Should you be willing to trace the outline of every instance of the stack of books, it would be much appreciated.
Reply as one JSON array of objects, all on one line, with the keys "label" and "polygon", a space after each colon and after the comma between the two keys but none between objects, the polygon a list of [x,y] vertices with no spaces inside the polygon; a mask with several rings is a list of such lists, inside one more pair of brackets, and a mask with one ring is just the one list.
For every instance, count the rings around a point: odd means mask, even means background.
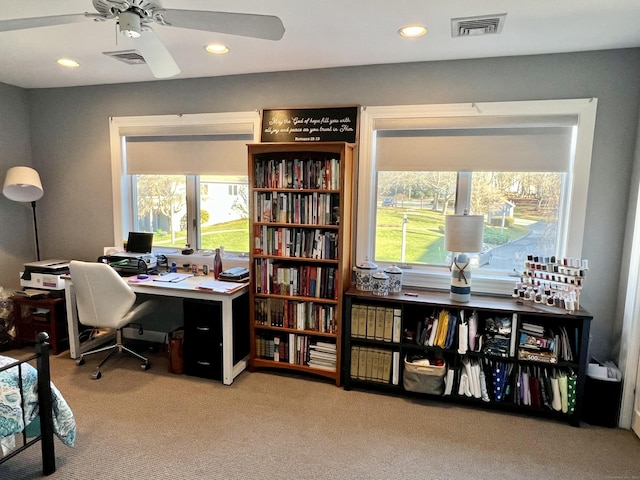
[{"label": "stack of books", "polygon": [[309,357],[308,364],[310,367],[332,371],[336,371],[336,345],[331,343],[318,341],[316,344],[309,345]]}]

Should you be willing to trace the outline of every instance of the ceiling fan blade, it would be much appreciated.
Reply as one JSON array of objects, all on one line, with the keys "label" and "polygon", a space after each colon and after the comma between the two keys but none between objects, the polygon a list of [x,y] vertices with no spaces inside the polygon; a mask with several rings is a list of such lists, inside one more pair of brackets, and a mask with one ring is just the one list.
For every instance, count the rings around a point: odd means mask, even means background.
[{"label": "ceiling fan blade", "polygon": [[180,69],[167,49],[154,32],[149,27],[145,27],[142,32],[140,37],[133,39],[135,45],[145,60],[151,71],[156,78],[166,78],[174,76],[180,73]]},{"label": "ceiling fan blade", "polygon": [[277,16],[236,13],[204,11],[169,9],[165,9],[162,14],[165,21],[172,26],[205,31],[272,40],[279,40],[283,37],[285,30],[281,20]]},{"label": "ceiling fan blade", "polygon": [[62,15],[43,17],[26,18],[5,20],[0,21],[0,32],[19,30],[43,27],[66,24],[81,22],[89,20],[89,18],[83,14],[70,14],[66,15]]}]

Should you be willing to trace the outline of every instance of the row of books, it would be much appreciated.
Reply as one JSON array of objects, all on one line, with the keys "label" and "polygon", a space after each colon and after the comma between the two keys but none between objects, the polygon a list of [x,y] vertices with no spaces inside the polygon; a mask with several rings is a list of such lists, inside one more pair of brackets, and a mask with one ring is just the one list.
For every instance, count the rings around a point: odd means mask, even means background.
[{"label": "row of books", "polygon": [[311,297],[327,299],[337,299],[337,287],[338,277],[335,267],[310,265],[288,265],[272,259],[254,259],[255,275],[256,281],[255,285],[256,293]]},{"label": "row of books", "polygon": [[401,338],[401,309],[375,305],[357,304],[352,304],[351,319],[351,336],[355,338],[363,338],[388,342],[400,342]]},{"label": "row of books", "polygon": [[255,162],[254,181],[256,188],[282,188],[305,189],[325,189],[338,190],[340,183],[340,164],[338,158],[306,158],[302,159],[267,159]]},{"label": "row of books", "polygon": [[296,224],[319,225],[337,225],[339,221],[339,214],[340,199],[338,193],[324,193],[314,192],[304,193],[282,192],[267,192],[253,191],[253,218],[255,222],[270,223],[270,222]]},{"label": "row of books", "polygon": [[332,305],[298,301],[270,297],[272,298],[255,298],[255,323],[259,325],[264,325],[302,330],[311,330],[326,333],[335,333],[337,330],[336,307]]},{"label": "row of books", "polygon": [[254,225],[254,254],[275,255],[284,257],[318,259],[338,259],[338,232],[319,229],[276,227],[271,227],[264,225]]},{"label": "row of books", "polygon": [[256,356],[259,358],[279,362],[300,365],[305,365],[325,370],[332,371],[336,371],[336,345],[329,342],[323,342],[313,341],[310,336],[293,334],[273,335],[264,333],[256,335]]},{"label": "row of books", "polygon": [[399,352],[385,349],[353,345],[351,349],[350,377],[354,379],[374,382],[386,384],[398,385],[400,374],[400,359]]}]

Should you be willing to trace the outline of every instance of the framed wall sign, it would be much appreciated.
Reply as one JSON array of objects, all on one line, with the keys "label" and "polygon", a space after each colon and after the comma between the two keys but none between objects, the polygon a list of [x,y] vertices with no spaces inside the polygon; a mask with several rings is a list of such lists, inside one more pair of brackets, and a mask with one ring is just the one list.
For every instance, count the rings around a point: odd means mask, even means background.
[{"label": "framed wall sign", "polygon": [[302,108],[288,109],[264,109],[262,115],[262,121],[261,142],[265,143],[274,142],[319,142],[342,141],[356,144],[358,120],[358,106],[350,106],[348,107]]}]

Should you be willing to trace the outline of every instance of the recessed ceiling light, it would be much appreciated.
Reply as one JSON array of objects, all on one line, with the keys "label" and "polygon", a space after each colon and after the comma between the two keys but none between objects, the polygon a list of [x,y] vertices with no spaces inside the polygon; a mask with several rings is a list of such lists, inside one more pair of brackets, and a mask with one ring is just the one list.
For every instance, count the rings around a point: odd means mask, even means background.
[{"label": "recessed ceiling light", "polygon": [[414,38],[419,37],[425,35],[427,31],[426,27],[419,25],[410,25],[401,28],[398,32],[401,36],[409,38]]},{"label": "recessed ceiling light", "polygon": [[229,52],[229,48],[224,45],[220,44],[210,44],[205,46],[205,50],[209,53],[216,54],[225,54]]},{"label": "recessed ceiling light", "polygon": [[80,66],[80,64],[76,61],[71,59],[65,58],[61,58],[56,61],[59,65],[71,68],[75,68]]}]

